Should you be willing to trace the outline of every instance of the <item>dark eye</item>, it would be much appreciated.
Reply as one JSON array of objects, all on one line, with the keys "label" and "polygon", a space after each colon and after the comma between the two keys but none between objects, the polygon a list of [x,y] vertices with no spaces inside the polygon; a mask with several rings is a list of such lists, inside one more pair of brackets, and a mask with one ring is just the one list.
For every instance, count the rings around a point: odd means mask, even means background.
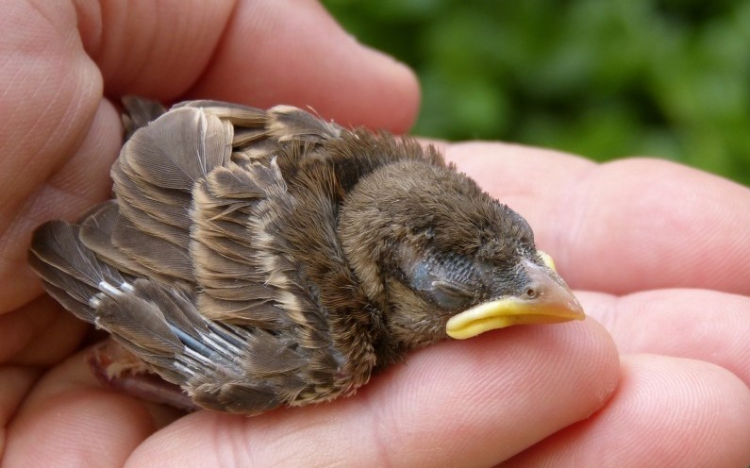
[{"label": "dark eye", "polygon": [[442,308],[452,310],[462,308],[467,306],[473,297],[473,292],[465,285],[458,283],[446,281],[433,281],[434,288],[426,292],[436,304]]},{"label": "dark eye", "polygon": [[409,278],[412,288],[420,293],[440,308],[450,310],[454,310],[467,307],[475,296],[477,286],[472,288],[471,284],[475,282],[470,274],[456,267],[455,261],[438,262],[434,261],[420,261],[414,265]]}]

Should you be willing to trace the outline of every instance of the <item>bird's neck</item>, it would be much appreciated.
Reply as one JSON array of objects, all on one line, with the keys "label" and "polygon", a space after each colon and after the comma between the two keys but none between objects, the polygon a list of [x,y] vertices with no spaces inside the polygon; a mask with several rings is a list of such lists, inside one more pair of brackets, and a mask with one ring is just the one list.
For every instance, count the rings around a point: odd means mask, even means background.
[{"label": "bird's neck", "polygon": [[[407,351],[395,336],[388,329],[388,315],[389,311],[388,288],[387,281],[393,272],[387,271],[387,265],[393,263],[389,259],[396,254],[397,247],[390,244],[389,237],[384,234],[392,220],[371,197],[371,194],[362,193],[355,186],[349,193],[340,207],[338,215],[338,235],[345,258],[358,283],[358,288],[366,298],[371,310],[373,332],[371,341],[378,357],[377,367],[382,368],[392,363],[400,361]],[[367,179],[371,175],[365,175],[362,180]]]}]

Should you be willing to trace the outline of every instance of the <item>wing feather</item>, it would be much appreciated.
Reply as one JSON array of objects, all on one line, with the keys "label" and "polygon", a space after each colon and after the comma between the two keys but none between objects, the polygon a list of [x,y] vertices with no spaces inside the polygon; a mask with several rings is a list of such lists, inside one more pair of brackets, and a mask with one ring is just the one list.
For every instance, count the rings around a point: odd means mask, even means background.
[{"label": "wing feather", "polygon": [[[135,133],[127,141],[111,171],[116,198],[93,209],[77,224],[54,222],[41,226],[35,235],[29,261],[44,280],[46,289],[77,316],[111,332],[117,341],[146,362],[165,379],[178,384],[204,407],[253,414],[284,404],[296,405],[335,397],[367,381],[375,360],[367,343],[360,346],[362,355],[345,356],[340,349],[354,339],[349,333],[333,338],[329,328],[364,322],[366,303],[353,301],[351,311],[340,308],[347,297],[360,295],[336,241],[336,206],[343,194],[324,148],[344,135],[342,128],[291,106],[278,106],[267,111],[214,101],[194,101],[177,105],[165,114],[162,107],[133,99],[126,104]],[[332,277],[341,290],[309,282],[312,274]],[[310,243],[304,233],[313,225],[326,232],[325,239]],[[306,244],[314,252],[303,252]],[[302,258],[319,264],[310,266]]]}]

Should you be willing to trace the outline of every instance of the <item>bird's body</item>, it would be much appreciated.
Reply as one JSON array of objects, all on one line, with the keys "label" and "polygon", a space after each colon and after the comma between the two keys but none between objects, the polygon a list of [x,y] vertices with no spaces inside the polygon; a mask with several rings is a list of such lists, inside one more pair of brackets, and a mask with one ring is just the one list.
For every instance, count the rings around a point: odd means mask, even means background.
[{"label": "bird's body", "polygon": [[[513,323],[550,322],[580,318],[583,313],[562,282],[535,249],[531,230],[522,218],[481,191],[472,180],[446,165],[436,151],[413,142],[363,130],[349,131],[292,107],[280,106],[267,111],[225,103],[197,100],[176,106],[148,125],[149,116],[132,111],[135,130],[111,171],[116,198],[93,209],[75,224],[55,220],[40,227],[34,235],[30,257],[48,292],[77,316],[111,333],[114,339],[143,362],[146,369],[181,387],[199,407],[254,415],[282,405],[301,405],[351,394],[378,370],[401,359],[409,349],[446,338],[446,328],[459,339]],[[535,301],[541,297],[554,305],[540,312],[490,314],[487,326],[486,303]],[[130,109],[146,108],[144,101],[133,100]]]}]

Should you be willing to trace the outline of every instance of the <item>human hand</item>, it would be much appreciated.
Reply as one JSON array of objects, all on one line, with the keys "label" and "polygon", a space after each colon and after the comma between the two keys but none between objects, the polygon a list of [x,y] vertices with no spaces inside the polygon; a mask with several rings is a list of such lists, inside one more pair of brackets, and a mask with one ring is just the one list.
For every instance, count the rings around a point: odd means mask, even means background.
[{"label": "human hand", "polygon": [[[508,329],[464,342],[447,342],[415,353],[407,362],[377,377],[355,397],[329,404],[245,418],[203,411],[177,420],[174,412],[99,388],[76,350],[86,328],[42,295],[37,281],[24,265],[29,234],[37,224],[54,217],[71,219],[109,194],[108,171],[121,142],[118,113],[103,96],[97,68],[101,66],[106,96],[134,93],[166,100],[201,96],[265,106],[282,101],[300,105],[312,103],[319,112],[342,123],[405,130],[416,109],[417,89],[409,73],[354,46],[312,2],[242,3],[228,21],[229,5],[202,12],[203,3],[185,7],[181,1],[171,14],[131,16],[103,9],[104,27],[99,31],[89,9],[79,8],[80,31],[60,4],[35,13],[7,7],[0,25],[3,51],[30,50],[12,57],[1,70],[10,84],[0,99],[3,122],[15,122],[0,129],[4,183],[0,185],[2,303],[0,357],[0,404],[6,429],[4,462],[89,465],[301,465],[489,466],[521,453],[508,463],[534,463],[549,457],[559,462],[603,459],[614,464],[712,464],[749,459],[746,445],[735,447],[748,439],[748,381],[745,306],[748,299],[710,291],[656,291],[619,299],[602,294],[581,295],[590,314],[606,323],[622,351],[692,357],[695,361],[650,355],[618,358],[609,333],[594,320],[572,324]],[[447,153],[497,197],[523,213],[535,228],[540,247],[551,252],[571,286],[617,294],[679,285],[746,293],[741,282],[750,246],[719,234],[742,225],[749,198],[746,190],[703,174],[653,161],[600,166],[560,154],[500,145],[459,145],[447,148]],[[725,207],[701,211],[701,197],[691,198],[664,222],[648,214],[673,208],[674,200],[659,198],[683,187],[716,195]],[[704,250],[684,250],[670,238],[672,221],[692,227],[679,241],[700,239]],[[610,230],[633,221],[646,222],[612,240]],[[31,18],[37,35],[31,42],[18,26]],[[560,203],[567,196],[572,217],[561,222]],[[657,250],[666,262],[652,268],[644,263]],[[699,318],[709,303],[721,321]],[[642,179],[646,170],[662,171],[651,185]],[[76,43],[79,30],[93,63]],[[633,182],[633,176],[650,189],[647,198]],[[124,17],[132,18],[124,27],[108,28]],[[677,314],[683,337],[672,334]],[[636,342],[627,330],[639,331]]]},{"label": "human hand", "polygon": [[560,273],[576,291],[588,315],[608,329],[621,354],[620,382],[613,396],[592,417],[564,429],[513,458],[505,466],[748,466],[750,459],[748,411],[750,376],[750,305],[748,277],[750,270],[750,238],[743,233],[750,222],[750,190],[723,179],[665,161],[632,158],[601,165],[570,155],[503,144],[468,143],[447,147],[447,156],[494,195],[524,215],[535,230],[537,245],[555,258]]}]

